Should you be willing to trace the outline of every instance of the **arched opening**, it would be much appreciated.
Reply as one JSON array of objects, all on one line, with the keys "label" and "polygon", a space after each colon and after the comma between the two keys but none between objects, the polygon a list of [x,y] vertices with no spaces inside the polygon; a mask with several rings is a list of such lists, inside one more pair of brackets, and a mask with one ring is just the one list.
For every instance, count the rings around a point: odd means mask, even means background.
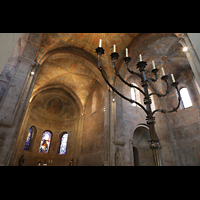
[{"label": "arched opening", "polygon": [[[134,88],[131,88],[131,99],[136,101],[136,97],[135,90]],[[136,106],[136,103],[132,103],[133,106]]]},{"label": "arched opening", "polygon": [[139,166],[139,156],[138,151],[136,147],[133,147],[133,154],[134,162],[134,166]]},{"label": "arched opening", "polygon": [[39,153],[48,153],[49,151],[52,134],[48,131],[45,131],[43,134],[42,139],[40,144]]},{"label": "arched opening", "polygon": [[68,133],[67,132],[63,132],[65,133],[62,133],[62,136],[60,142],[60,144],[59,153],[57,154],[61,155],[65,155],[67,148],[68,137]]},{"label": "arched opening", "polygon": [[91,114],[92,114],[96,111],[97,105],[97,92],[96,90],[93,94],[92,99],[92,103]]},{"label": "arched opening", "polygon": [[137,128],[136,128],[133,134],[133,156],[134,166],[154,166],[154,164],[153,160],[152,151],[149,146],[150,134],[149,130],[146,128],[141,126]]},{"label": "arched opening", "polygon": [[[37,77],[29,102],[28,108],[24,118],[23,126],[21,128],[17,145],[20,145],[20,137],[24,137],[23,147],[18,148],[20,149],[24,149],[25,140],[23,128],[24,130],[28,123],[37,125],[38,132],[32,153],[25,151],[26,165],[36,165],[37,163],[38,157],[48,164],[57,165],[69,165],[69,162],[74,154],[76,148],[80,150],[78,154],[84,154],[81,158],[73,157],[75,164],[84,165],[88,164],[85,162],[90,162],[85,155],[92,152],[98,154],[99,158],[94,164],[102,163],[103,145],[104,114],[103,110],[104,104],[104,95],[103,95],[106,83],[100,84],[101,76],[97,76],[95,71],[98,71],[93,64],[89,62],[85,59],[77,55],[68,53],[60,54],[57,53],[48,57],[41,65],[41,69]],[[93,87],[96,92],[93,101],[95,115],[89,119],[88,113],[91,115],[91,91]],[[46,139],[41,136],[47,130],[52,130],[54,136]],[[81,137],[76,136],[82,132],[81,127],[83,126],[85,136],[82,145],[80,141]],[[67,130],[70,135],[70,140],[66,141],[67,138],[62,135],[59,134],[66,130]],[[17,159],[13,158],[13,163],[17,163]],[[89,130],[84,127],[92,127]],[[15,154],[21,154],[18,150]],[[99,134],[97,139],[95,133]]]},{"label": "arched opening", "polygon": [[25,150],[31,151],[32,149],[35,136],[36,132],[36,127],[35,126],[31,126],[29,129],[29,130],[26,140],[25,144],[24,149]]},{"label": "arched opening", "polygon": [[181,105],[182,109],[184,109],[192,106],[192,102],[188,91],[186,87],[182,87],[180,90],[181,99],[182,101],[181,100],[182,107]]}]

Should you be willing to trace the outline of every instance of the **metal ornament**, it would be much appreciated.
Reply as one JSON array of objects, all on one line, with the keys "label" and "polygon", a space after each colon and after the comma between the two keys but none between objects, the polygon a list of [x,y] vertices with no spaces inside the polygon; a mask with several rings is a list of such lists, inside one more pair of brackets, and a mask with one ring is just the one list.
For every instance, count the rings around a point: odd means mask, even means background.
[{"label": "metal ornament", "polygon": [[177,91],[178,97],[178,105],[171,110],[168,111],[163,109],[157,109],[153,111],[151,109],[151,95],[156,95],[159,97],[165,97],[169,92],[168,75],[162,76],[161,79],[162,80],[166,83],[167,89],[165,94],[153,93],[148,94],[148,82],[151,81],[156,82],[158,79],[157,75],[158,69],[156,68],[150,72],[154,73],[155,78],[147,78],[145,73],[145,69],[147,64],[145,61],[138,62],[137,65],[137,69],[139,69],[140,73],[135,72],[129,69],[129,64],[131,60],[130,56],[123,59],[126,65],[128,72],[131,74],[137,75],[141,80],[141,84],[143,88],[143,90],[138,87],[133,85],[134,84],[129,83],[122,78],[117,69],[115,63],[119,56],[120,55],[116,52],[115,52],[110,55],[113,62],[113,66],[115,70],[115,74],[119,77],[122,82],[130,87],[134,88],[141,92],[144,97],[144,103],[146,106],[146,108],[135,100],[128,98],[122,94],[114,87],[110,84],[105,75],[105,72],[101,65],[101,55],[105,53],[104,52],[105,50],[101,47],[97,47],[99,48],[95,49],[98,56],[98,68],[102,75],[102,76],[111,89],[124,99],[130,102],[130,103],[134,103],[141,107],[142,109],[146,114],[146,121],[149,128],[150,134],[150,148],[152,149],[154,164],[156,166],[161,166],[161,160],[159,152],[159,149],[161,149],[160,143],[155,131],[155,119],[154,114],[157,112],[165,113],[169,113],[176,112],[180,106],[181,96],[180,97],[180,92],[178,89],[178,82],[173,82],[172,85]]}]

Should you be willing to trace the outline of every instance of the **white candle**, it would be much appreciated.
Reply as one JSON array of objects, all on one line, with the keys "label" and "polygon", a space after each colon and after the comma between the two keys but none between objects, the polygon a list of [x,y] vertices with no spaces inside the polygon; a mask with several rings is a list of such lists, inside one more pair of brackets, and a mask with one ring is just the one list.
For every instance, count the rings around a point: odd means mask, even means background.
[{"label": "white candle", "polygon": [[163,76],[165,76],[165,72],[162,66],[161,70],[162,69]]},{"label": "white candle", "polygon": [[113,45],[113,52],[116,52],[116,45]]},{"label": "white candle", "polygon": [[128,57],[128,48],[126,48],[126,57]]},{"label": "white candle", "polygon": [[143,55],[139,54],[140,62],[142,61],[142,56]]},{"label": "white candle", "polygon": [[171,74],[172,81],[175,82],[175,79],[173,74]]},{"label": "white candle", "polygon": [[153,69],[155,69],[155,63],[153,59],[152,61]]},{"label": "white candle", "polygon": [[99,43],[99,47],[102,47],[102,39],[100,39]]}]

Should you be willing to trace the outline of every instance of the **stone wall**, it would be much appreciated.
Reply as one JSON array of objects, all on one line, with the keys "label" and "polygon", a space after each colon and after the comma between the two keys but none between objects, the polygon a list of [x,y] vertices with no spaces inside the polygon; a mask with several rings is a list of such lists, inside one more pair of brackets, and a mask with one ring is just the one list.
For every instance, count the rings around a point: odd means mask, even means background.
[{"label": "stone wall", "polygon": [[18,56],[20,56],[22,55],[26,44],[28,39],[29,34],[27,33],[23,33],[14,47],[14,48],[6,64],[5,64],[0,76],[0,103],[2,99],[10,82],[14,75],[16,71],[18,62]]},{"label": "stone wall", "polygon": [[[88,98],[84,115],[83,124],[83,130],[82,137],[81,152],[80,161],[79,159],[78,165],[87,166],[97,165],[102,166],[103,164],[104,141],[104,94],[102,86],[97,82],[96,82]],[[96,109],[92,108],[92,103],[96,103]],[[97,99],[97,101],[93,101],[93,97]]]},{"label": "stone wall", "polygon": [[1,74],[3,70],[6,63],[10,56],[13,51],[13,49],[15,46],[17,42],[22,34],[20,33],[0,33],[0,53],[1,57],[0,62],[0,72]]},{"label": "stone wall", "polygon": [[[146,122],[146,115],[144,111],[138,106],[134,106],[130,103],[124,100],[117,96],[116,114],[116,130],[117,140],[122,140],[127,144],[123,147],[124,153],[124,165],[134,165],[133,158],[133,146],[138,146],[133,139],[135,130],[139,127],[143,127]],[[169,134],[168,120],[165,115],[159,113],[155,114],[156,119],[155,130],[156,128],[156,133],[160,141],[162,147],[161,154],[162,161],[163,165],[174,165],[175,163],[172,146],[172,137],[170,133]],[[117,85],[120,90],[120,87],[123,94],[129,98],[131,98],[131,89],[127,86],[122,86],[120,82],[118,82]],[[130,76],[127,80],[127,82],[133,83],[142,89],[140,79],[136,76]],[[155,105],[155,109],[163,108],[163,100],[154,95],[153,100]],[[141,92],[136,91],[136,100],[145,107],[143,100],[143,96]],[[161,90],[158,92],[165,93],[166,87],[161,81],[158,81],[161,86]],[[149,88],[151,92],[155,92],[154,85],[150,83]],[[149,145],[147,141],[147,146]]]},{"label": "stone wall", "polygon": [[[3,140],[0,147],[0,165],[9,165],[15,145],[24,116],[33,87],[35,80],[35,76],[31,76],[31,71],[35,71],[34,72],[36,76],[39,71],[39,65],[34,61],[41,38],[41,34],[34,33],[30,35],[26,43],[26,38],[22,45],[20,51],[17,47],[17,51],[14,50],[14,54],[9,61],[10,62],[9,67],[9,71],[2,71],[2,77],[6,78],[10,77],[8,85],[5,91],[1,100],[0,107],[0,134],[4,135]],[[29,51],[31,48],[34,51]],[[26,57],[27,53],[30,55]],[[17,65],[14,67],[14,63]],[[27,46],[28,42],[30,44]],[[12,69],[14,70],[12,74]]]},{"label": "stone wall", "polygon": [[[176,143],[177,153],[175,154],[176,164],[178,165],[182,165],[186,166],[190,165],[199,166],[200,164],[200,156],[199,152],[200,144],[200,137],[199,133],[200,127],[200,105],[199,92],[197,86],[195,82],[196,81],[193,73],[191,69],[181,73],[179,80],[180,85],[187,87],[193,106],[185,109],[179,109],[178,112],[169,114],[167,116],[168,121],[168,125],[173,133]],[[176,99],[176,95],[172,94],[174,95],[169,96],[166,102],[167,105],[170,106],[171,100]]]},{"label": "stone wall", "polygon": [[[199,152],[200,144],[200,138],[199,134],[200,126],[200,106],[199,93],[194,75],[191,68],[183,71],[177,81],[179,81],[179,89],[184,86],[187,87],[189,93],[193,104],[193,106],[185,109],[181,109],[179,108],[178,112],[166,114],[156,113],[156,122],[155,126],[157,135],[160,140],[160,143],[162,147],[161,152],[161,157],[163,166],[174,165],[200,165],[200,156]],[[123,149],[124,161],[124,165],[134,165],[133,155],[133,151],[132,147],[138,147],[134,138],[134,134],[135,130],[139,127],[144,126],[146,117],[144,111],[140,107],[132,105],[119,97],[117,97],[116,116],[117,121],[116,124],[116,133],[118,140],[124,140],[126,144],[124,145]],[[171,87],[169,95],[165,98],[159,98],[155,96],[154,100],[156,107],[156,109],[161,108],[168,110],[173,109],[177,104],[177,95],[173,87]],[[129,87],[124,86],[120,89],[123,91],[123,94],[130,98],[131,96]],[[134,83],[141,87],[140,83],[138,82],[137,77],[132,77],[127,79],[127,81]],[[166,86],[160,82],[162,88],[161,93],[164,93]],[[142,104],[142,98],[138,97],[138,101]],[[154,92],[153,85],[150,85],[150,89]],[[118,83],[118,88],[120,88],[122,84]]]}]

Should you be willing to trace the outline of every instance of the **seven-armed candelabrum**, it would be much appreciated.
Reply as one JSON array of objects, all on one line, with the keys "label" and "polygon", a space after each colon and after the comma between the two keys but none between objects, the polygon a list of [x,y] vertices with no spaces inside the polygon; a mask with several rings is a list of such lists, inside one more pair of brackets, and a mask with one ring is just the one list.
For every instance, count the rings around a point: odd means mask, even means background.
[{"label": "seven-armed candelabrum", "polygon": [[156,82],[158,79],[157,74],[158,70],[155,66],[154,60],[153,62],[152,60],[153,68],[151,72],[155,75],[155,78],[147,78],[145,74],[145,68],[147,64],[144,60],[143,62],[141,54],[139,56],[141,61],[137,63],[137,68],[139,69],[140,73],[140,74],[129,69],[129,63],[131,59],[128,55],[128,50],[126,47],[126,56],[124,59],[127,69],[130,74],[137,75],[141,80],[141,84],[144,89],[145,90],[143,90],[136,86],[130,83],[129,83],[122,78],[117,69],[115,63],[119,56],[119,55],[116,51],[116,47],[115,45],[113,46],[114,52],[110,55],[112,60],[116,75],[120,78],[121,81],[130,87],[139,90],[144,96],[144,103],[146,106],[146,108],[135,100],[127,98],[122,94],[114,87],[110,84],[105,75],[104,69],[102,68],[101,63],[101,55],[105,53],[104,52],[105,50],[101,47],[102,43],[102,40],[100,39],[99,47],[95,49],[98,56],[98,68],[102,75],[105,81],[114,92],[115,92],[124,99],[130,102],[130,103],[134,103],[141,107],[143,109],[147,116],[146,117],[147,124],[149,128],[150,134],[150,148],[152,149],[153,155],[154,164],[155,166],[159,166],[161,165],[161,161],[159,151],[161,148],[159,141],[159,139],[156,135],[155,128],[155,119],[154,115],[156,112],[167,113],[171,113],[177,111],[180,105],[181,98],[180,93],[178,89],[178,82],[175,81],[173,74],[171,74],[172,79],[173,81],[172,86],[176,88],[178,96],[178,105],[171,110],[169,111],[162,109],[157,109],[153,111],[151,109],[151,95],[156,95],[159,97],[165,97],[169,92],[169,85],[167,81],[169,77],[167,74],[166,76],[163,68],[161,68],[162,70],[163,75],[161,78],[166,84],[167,85],[167,89],[165,94],[153,93],[148,94],[148,82],[151,81]]}]

